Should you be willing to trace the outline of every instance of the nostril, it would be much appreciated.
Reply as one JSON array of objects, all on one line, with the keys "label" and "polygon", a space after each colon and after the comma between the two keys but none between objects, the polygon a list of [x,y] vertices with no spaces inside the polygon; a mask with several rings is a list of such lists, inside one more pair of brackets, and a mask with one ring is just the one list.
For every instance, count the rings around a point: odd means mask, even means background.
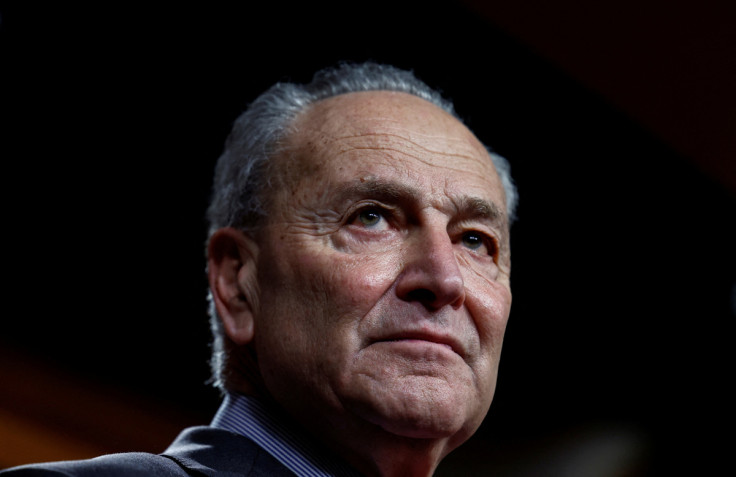
[{"label": "nostril", "polygon": [[425,304],[425,306],[433,304],[437,298],[435,294],[431,290],[423,288],[419,288],[410,291],[407,295],[407,299],[410,301],[417,301]]}]

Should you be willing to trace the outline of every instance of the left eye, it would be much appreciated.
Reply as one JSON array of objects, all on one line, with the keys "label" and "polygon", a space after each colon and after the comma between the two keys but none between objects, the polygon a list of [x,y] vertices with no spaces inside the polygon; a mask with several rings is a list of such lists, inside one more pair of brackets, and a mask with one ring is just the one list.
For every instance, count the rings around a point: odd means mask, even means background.
[{"label": "left eye", "polygon": [[462,237],[462,243],[468,248],[472,250],[477,250],[484,246],[484,240],[481,234],[471,232],[465,233]]}]

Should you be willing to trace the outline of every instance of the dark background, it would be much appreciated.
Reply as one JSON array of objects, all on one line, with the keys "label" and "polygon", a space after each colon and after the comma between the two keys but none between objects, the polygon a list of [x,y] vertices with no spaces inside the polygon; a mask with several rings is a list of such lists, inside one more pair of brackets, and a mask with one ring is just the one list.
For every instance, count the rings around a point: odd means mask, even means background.
[{"label": "dark background", "polygon": [[546,475],[588,458],[599,475],[660,475],[673,470],[714,468],[732,444],[722,433],[731,429],[736,268],[734,217],[736,210],[734,63],[733,9],[720,2],[702,3],[695,11],[676,3],[587,7],[575,0],[537,9],[447,0],[434,6],[379,1],[331,8],[299,5],[154,7],[115,3],[80,8],[66,5],[0,5],[0,150],[5,217],[2,346],[7,385],[0,384],[0,407],[7,414],[48,424],[55,400],[73,391],[43,387],[48,372],[95,394],[137,396],[128,403],[177,409],[176,423],[206,423],[218,405],[218,393],[207,387],[208,331],[205,302],[204,219],[213,167],[234,118],[262,91],[279,80],[307,81],[315,69],[342,61],[373,60],[407,68],[454,100],[459,113],[483,141],[510,160],[520,193],[519,219],[512,231],[514,305],[505,343],[498,391],[489,416],[474,441],[447,462],[444,469],[532,476],[539,465]]}]

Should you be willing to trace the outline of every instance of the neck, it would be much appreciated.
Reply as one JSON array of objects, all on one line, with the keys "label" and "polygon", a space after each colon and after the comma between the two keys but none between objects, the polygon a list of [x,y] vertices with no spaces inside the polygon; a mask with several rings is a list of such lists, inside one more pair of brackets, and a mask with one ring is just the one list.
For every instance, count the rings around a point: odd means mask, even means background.
[{"label": "neck", "polygon": [[242,385],[238,388],[230,390],[259,398],[265,404],[273,406],[274,411],[283,413],[282,418],[290,421],[303,432],[317,439],[325,450],[348,464],[361,474],[368,477],[381,476],[422,477],[432,475],[442,459],[451,450],[460,444],[462,440],[455,442],[455,437],[431,439],[427,438],[412,438],[396,435],[376,425],[359,420],[327,421],[318,417],[317,413],[300,412],[296,415],[289,413],[268,393],[254,392],[259,386]]},{"label": "neck", "polygon": [[351,465],[364,475],[385,477],[400,476],[420,477],[431,476],[446,453],[444,442],[426,439],[414,439],[395,436],[391,438],[385,438],[381,441],[364,441],[369,443],[356,448],[344,449],[344,457]]},{"label": "neck", "polygon": [[452,435],[434,438],[421,438],[407,437],[395,434],[377,425],[353,416],[344,416],[339,420],[318,424],[314,422],[303,423],[329,447],[365,476],[409,476],[414,477],[431,476],[443,458],[452,450],[464,442],[469,435],[462,430]]},{"label": "neck", "polygon": [[[230,381],[230,390],[259,398],[272,403],[283,410],[300,426],[355,469],[365,476],[391,476],[414,477],[431,476],[443,458],[471,435],[472,431],[462,430],[452,435],[433,438],[416,438],[402,436],[388,431],[380,426],[367,421],[343,409],[337,416],[329,412],[321,412],[299,400],[281,404],[268,391],[259,373],[253,371],[257,367],[254,353],[241,354],[238,362],[229,364],[237,366],[237,372],[230,373],[230,377],[238,377]],[[325,419],[324,415],[333,417]]]}]

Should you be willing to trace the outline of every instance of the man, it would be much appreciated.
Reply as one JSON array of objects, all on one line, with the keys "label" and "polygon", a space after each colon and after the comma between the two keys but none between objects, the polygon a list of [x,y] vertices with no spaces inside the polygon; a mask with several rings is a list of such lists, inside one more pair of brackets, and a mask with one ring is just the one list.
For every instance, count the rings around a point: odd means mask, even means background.
[{"label": "man", "polygon": [[407,72],[371,63],[322,71],[307,85],[278,84],[256,100],[236,123],[217,168],[209,216],[208,269],[214,341],[213,368],[216,383],[226,398],[211,426],[185,430],[163,455],[122,454],[85,461],[23,467],[16,472],[50,470],[70,475],[431,475],[443,457],[473,435],[486,414],[493,397],[503,336],[511,304],[509,228],[516,197],[505,160],[489,152],[453,114],[451,106]]}]

